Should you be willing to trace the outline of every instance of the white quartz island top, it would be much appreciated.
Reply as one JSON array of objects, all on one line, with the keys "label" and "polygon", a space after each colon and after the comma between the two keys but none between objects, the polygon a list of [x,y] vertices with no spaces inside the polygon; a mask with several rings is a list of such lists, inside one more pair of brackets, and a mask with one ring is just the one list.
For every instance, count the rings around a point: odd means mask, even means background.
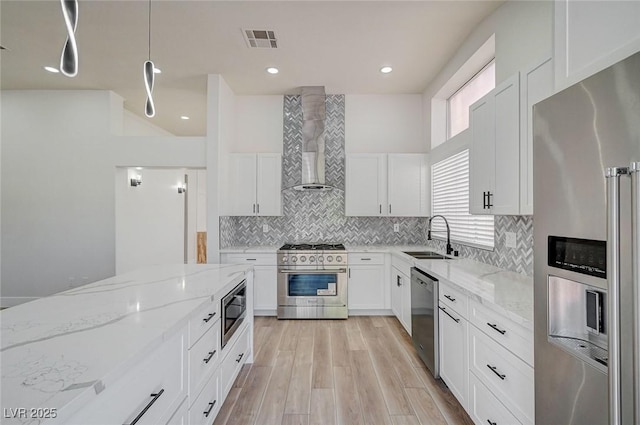
[{"label": "white quartz island top", "polygon": [[[93,400],[98,392],[112,384],[134,364],[147,355],[186,324],[192,312],[212,299],[214,294],[225,293],[241,281],[252,266],[207,264],[209,265],[164,265],[137,270],[1,311],[1,402],[4,413],[10,409],[27,408],[56,409],[58,416],[66,416]],[[2,423],[39,424],[39,419],[10,419],[3,413]]]}]

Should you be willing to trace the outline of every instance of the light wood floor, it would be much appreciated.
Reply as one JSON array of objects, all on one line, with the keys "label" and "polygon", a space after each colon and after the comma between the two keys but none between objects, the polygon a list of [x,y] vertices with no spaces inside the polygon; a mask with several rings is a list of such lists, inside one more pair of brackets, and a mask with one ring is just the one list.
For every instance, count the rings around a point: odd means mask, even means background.
[{"label": "light wood floor", "polygon": [[413,350],[409,336],[395,317],[361,316],[342,320],[284,320],[262,317],[255,318],[254,342],[254,364],[244,366],[213,425],[435,425],[472,424],[471,420],[443,383],[432,378]]}]

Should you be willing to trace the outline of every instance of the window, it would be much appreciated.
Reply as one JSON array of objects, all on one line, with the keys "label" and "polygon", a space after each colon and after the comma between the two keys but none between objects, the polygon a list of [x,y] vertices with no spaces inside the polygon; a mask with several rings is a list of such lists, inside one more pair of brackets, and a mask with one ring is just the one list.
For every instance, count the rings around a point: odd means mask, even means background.
[{"label": "window", "polygon": [[447,140],[469,127],[469,107],[480,98],[492,90],[495,86],[495,61],[493,60],[485,66],[450,97],[447,100]]},{"label": "window", "polygon": [[[467,149],[432,165],[432,215],[442,215],[446,217],[449,223],[452,241],[464,244],[471,245],[487,249],[494,249],[494,216],[476,216],[469,214],[469,150]],[[432,232],[436,232],[432,236],[440,238],[446,234],[446,228],[443,220],[435,219],[432,224]]]}]

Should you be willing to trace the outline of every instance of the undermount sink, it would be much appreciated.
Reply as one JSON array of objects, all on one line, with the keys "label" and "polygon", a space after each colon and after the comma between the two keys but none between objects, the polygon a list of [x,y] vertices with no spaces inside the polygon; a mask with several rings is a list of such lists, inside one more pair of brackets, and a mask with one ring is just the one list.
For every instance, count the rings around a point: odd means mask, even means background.
[{"label": "undermount sink", "polygon": [[417,259],[450,259],[450,257],[445,256],[439,253],[431,251],[427,251],[411,252],[404,251],[402,252],[413,257]]}]

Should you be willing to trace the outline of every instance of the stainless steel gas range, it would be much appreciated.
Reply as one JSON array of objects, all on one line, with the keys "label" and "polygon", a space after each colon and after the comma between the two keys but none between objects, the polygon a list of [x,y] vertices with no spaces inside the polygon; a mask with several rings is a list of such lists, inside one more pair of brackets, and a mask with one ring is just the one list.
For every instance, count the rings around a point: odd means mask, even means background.
[{"label": "stainless steel gas range", "polygon": [[347,252],[343,244],[286,244],[278,250],[278,303],[277,318],[282,319],[344,319],[348,318],[347,297]]}]

